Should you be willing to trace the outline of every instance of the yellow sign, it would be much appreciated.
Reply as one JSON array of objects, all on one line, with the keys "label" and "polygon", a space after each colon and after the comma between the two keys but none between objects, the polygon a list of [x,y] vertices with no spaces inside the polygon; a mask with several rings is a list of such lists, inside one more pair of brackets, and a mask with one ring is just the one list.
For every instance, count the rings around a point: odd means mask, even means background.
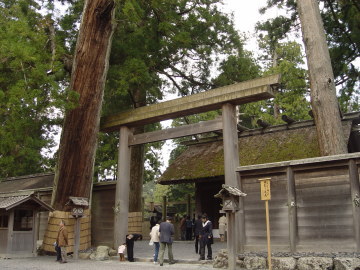
[{"label": "yellow sign", "polygon": [[270,181],[272,179],[268,178],[263,178],[265,179],[259,179],[261,188],[261,200],[271,200],[271,196]]}]

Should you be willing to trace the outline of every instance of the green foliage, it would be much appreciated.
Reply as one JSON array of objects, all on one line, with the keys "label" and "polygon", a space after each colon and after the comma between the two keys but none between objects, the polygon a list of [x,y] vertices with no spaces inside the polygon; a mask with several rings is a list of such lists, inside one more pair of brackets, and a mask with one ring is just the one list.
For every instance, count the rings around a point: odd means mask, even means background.
[{"label": "green foliage", "polygon": [[54,142],[49,133],[58,122],[56,107],[65,107],[66,102],[60,101],[59,97],[65,98],[56,80],[58,73],[62,66],[57,59],[53,59],[49,47],[49,39],[48,34],[49,20],[36,12],[39,7],[36,1],[3,1],[0,5],[0,124],[0,177],[8,177],[40,172],[50,169],[53,164],[52,159],[42,155],[42,151],[54,146]]},{"label": "green foliage", "polygon": [[[340,1],[332,0],[321,0],[319,3],[325,31],[327,36],[327,40],[333,69],[337,87],[339,90],[339,101],[341,109],[345,112],[359,110],[359,100],[360,90],[359,85],[360,73],[358,65],[354,64],[360,55],[360,7],[357,0]],[[274,19],[271,19],[257,26],[259,31],[265,31],[268,35],[268,39],[274,44],[279,43],[293,31],[299,33],[298,15],[296,9],[296,1],[292,0],[269,0],[267,6],[261,10],[264,12],[271,7],[277,7],[286,10],[286,16],[280,16]]]}]

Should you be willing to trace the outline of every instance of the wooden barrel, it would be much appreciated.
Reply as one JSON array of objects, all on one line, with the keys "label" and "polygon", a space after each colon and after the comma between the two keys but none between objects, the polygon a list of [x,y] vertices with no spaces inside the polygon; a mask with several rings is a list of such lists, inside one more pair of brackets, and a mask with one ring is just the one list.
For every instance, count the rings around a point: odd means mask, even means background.
[{"label": "wooden barrel", "polygon": [[[75,222],[75,218],[71,214],[71,212],[57,211],[49,213],[48,223],[47,228],[45,232],[43,243],[43,250],[50,252],[55,252],[54,243],[56,240],[59,228],[59,224],[61,220],[64,220],[68,233],[68,243],[67,252],[69,253],[74,251],[74,240]],[[91,247],[91,224],[90,211],[85,209],[84,216],[80,220],[80,245],[79,250],[83,250],[87,249]]]},{"label": "wooden barrel", "polygon": [[129,212],[128,217],[128,233],[130,234],[134,233],[138,234],[142,234],[142,225],[143,221],[142,212]]}]

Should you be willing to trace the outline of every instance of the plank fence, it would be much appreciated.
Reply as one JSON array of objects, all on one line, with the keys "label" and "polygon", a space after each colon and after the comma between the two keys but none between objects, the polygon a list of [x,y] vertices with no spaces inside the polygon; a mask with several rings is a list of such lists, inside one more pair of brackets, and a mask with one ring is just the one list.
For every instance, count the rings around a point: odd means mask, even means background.
[{"label": "plank fence", "polygon": [[241,178],[241,188],[247,195],[244,199],[243,207],[245,228],[240,233],[245,240],[241,248],[245,251],[264,251],[266,247],[265,205],[260,199],[260,184],[258,179],[267,177],[271,178],[270,220],[271,240],[274,251],[309,252],[360,252],[360,208],[356,202],[360,198],[359,181],[360,153],[350,154],[290,161],[237,167]]}]

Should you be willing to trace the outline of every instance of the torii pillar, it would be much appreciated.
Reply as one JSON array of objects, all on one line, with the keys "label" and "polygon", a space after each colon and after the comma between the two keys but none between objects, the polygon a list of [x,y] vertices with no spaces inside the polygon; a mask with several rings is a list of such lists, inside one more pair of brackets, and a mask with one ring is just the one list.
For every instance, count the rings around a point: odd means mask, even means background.
[{"label": "torii pillar", "polygon": [[[241,189],[241,183],[236,172],[239,162],[237,128],[236,110],[234,106],[270,98],[274,96],[272,87],[279,84],[280,76],[276,74],[265,77],[251,80],[223,87],[181,98],[138,108],[111,116],[103,117],[101,121],[101,130],[107,132],[120,131],[118,170],[118,177],[116,186],[115,203],[114,211],[115,215],[114,224],[114,247],[116,248],[123,242],[128,231],[128,214],[130,183],[130,158],[131,146],[134,145],[171,139],[197,134],[223,130],[224,144],[225,184]],[[215,120],[167,130],[150,132],[142,134],[133,135],[130,128],[137,126],[149,124],[161,121],[213,110],[223,109],[222,124]],[[243,203],[241,197],[239,204],[240,210],[237,214],[228,214],[229,222],[228,236],[229,263],[230,269],[235,269],[236,253],[243,250],[244,239],[244,222]]]},{"label": "torii pillar", "polygon": [[[239,165],[238,137],[237,132],[237,123],[236,106],[232,104],[228,103],[222,106],[223,136],[224,160],[224,164],[225,184],[240,189],[240,178],[236,171],[236,169]],[[227,233],[228,266],[228,269],[236,269],[236,262],[237,252],[241,250],[240,245],[243,246],[243,236],[240,231],[243,231],[244,219],[242,208],[242,199],[240,196],[240,211],[235,213],[231,212],[227,212],[227,222],[228,226]]]}]

